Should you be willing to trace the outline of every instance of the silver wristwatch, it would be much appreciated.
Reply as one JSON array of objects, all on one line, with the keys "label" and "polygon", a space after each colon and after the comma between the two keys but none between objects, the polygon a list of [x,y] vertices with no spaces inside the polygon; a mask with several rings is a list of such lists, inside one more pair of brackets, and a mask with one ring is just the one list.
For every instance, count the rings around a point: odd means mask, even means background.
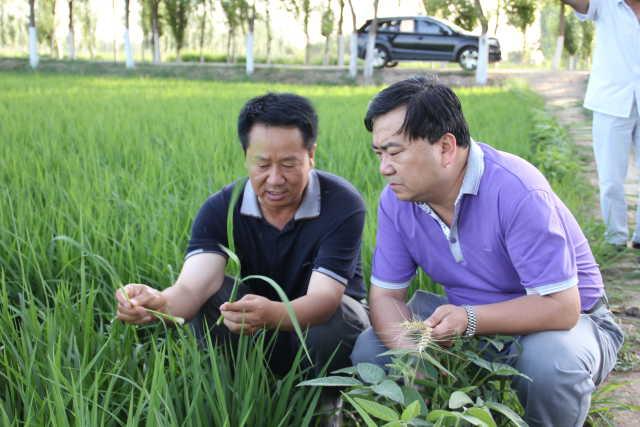
[{"label": "silver wristwatch", "polygon": [[468,338],[472,337],[476,334],[477,320],[475,312],[471,305],[462,305],[466,312],[468,321],[466,329],[464,332],[463,336]]}]

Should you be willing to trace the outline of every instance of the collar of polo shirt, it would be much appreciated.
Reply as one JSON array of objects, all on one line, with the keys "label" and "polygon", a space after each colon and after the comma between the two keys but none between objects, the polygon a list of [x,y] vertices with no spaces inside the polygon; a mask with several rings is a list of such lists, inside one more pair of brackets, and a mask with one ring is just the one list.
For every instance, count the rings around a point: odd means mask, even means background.
[{"label": "collar of polo shirt", "polygon": [[[319,179],[314,169],[309,171],[308,183],[301,203],[294,216],[294,220],[317,218],[320,214],[321,203],[320,196],[321,196]],[[259,204],[257,195],[252,187],[250,180],[246,180],[240,212],[243,215],[252,216],[258,218],[263,217]]]}]

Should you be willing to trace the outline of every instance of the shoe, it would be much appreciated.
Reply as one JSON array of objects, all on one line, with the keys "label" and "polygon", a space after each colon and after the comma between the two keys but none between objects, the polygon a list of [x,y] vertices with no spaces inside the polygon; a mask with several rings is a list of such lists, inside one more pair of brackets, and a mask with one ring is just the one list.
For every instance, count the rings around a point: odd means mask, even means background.
[{"label": "shoe", "polygon": [[631,245],[633,249],[640,249],[640,242],[632,242]]}]

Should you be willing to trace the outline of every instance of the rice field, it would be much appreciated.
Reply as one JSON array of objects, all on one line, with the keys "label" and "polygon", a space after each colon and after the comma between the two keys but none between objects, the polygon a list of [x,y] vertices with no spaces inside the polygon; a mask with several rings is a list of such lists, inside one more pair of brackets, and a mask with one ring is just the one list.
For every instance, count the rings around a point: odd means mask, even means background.
[{"label": "rice field", "polygon": [[[161,323],[139,329],[113,321],[115,306],[112,292],[121,283],[137,282],[165,288],[178,276],[192,220],[206,196],[244,174],[242,150],[235,134],[236,117],[245,100],[268,91],[289,91],[310,97],[319,112],[320,122],[316,167],[347,177],[362,193],[368,205],[363,251],[365,272],[367,278],[375,235],[377,197],[383,185],[362,119],[369,100],[380,88],[205,82],[153,79],[0,73],[0,326],[0,425],[192,425],[246,426],[313,425],[319,389],[294,386],[304,378],[299,366],[284,378],[274,378],[261,361],[264,346],[245,341],[236,354],[226,354],[210,345],[201,349],[185,329],[165,329]],[[533,155],[529,138],[535,121],[531,110],[540,103],[525,91],[514,86],[458,90],[474,138],[528,158]],[[556,189],[576,212],[582,202],[571,186],[559,182]],[[431,286],[423,276],[417,286]]]}]

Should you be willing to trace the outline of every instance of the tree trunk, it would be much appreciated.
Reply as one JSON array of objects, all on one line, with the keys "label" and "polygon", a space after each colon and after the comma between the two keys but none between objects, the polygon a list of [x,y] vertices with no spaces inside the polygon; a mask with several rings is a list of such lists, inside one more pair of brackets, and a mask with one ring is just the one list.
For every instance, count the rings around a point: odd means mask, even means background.
[{"label": "tree trunk", "polygon": [[153,1],[151,3],[152,34],[153,63],[157,64],[161,63],[161,57],[159,29],[159,16],[158,14],[159,2]]},{"label": "tree trunk", "polygon": [[364,82],[367,86],[373,84],[373,66],[374,54],[375,42],[377,30],[377,20],[378,4],[378,0],[374,0],[374,17],[370,24],[368,31],[368,36],[365,59],[365,65],[363,74],[364,78]]},{"label": "tree trunk", "polygon": [[207,15],[206,10],[206,4],[203,4],[203,14],[200,27],[199,50],[199,56],[200,56],[199,60],[201,64],[204,63],[204,58],[203,49],[205,36],[206,20]]},{"label": "tree trunk", "polygon": [[329,64],[329,50],[330,36],[327,36],[325,40],[325,43],[323,57],[323,66],[328,66]]},{"label": "tree trunk", "polygon": [[29,3],[30,10],[29,21],[29,59],[30,65],[32,69],[36,69],[38,65],[39,61],[38,50],[37,52],[38,45],[37,32],[36,28],[35,15],[35,0],[30,0]]},{"label": "tree trunk", "polygon": [[522,33],[523,38],[522,51],[522,62],[523,64],[528,63],[527,45],[526,34],[526,28],[523,28]]},{"label": "tree trunk", "polygon": [[497,0],[496,11],[496,20],[493,34],[496,35],[497,35],[499,24],[500,13],[501,7],[501,0]]},{"label": "tree trunk", "polygon": [[253,8],[248,20],[248,29],[246,37],[246,57],[245,66],[247,75],[250,76],[254,73],[254,60],[253,53],[254,37],[255,15],[255,8]]},{"label": "tree trunk", "polygon": [[270,65],[271,63],[271,59],[272,37],[272,30],[270,16],[270,8],[267,3],[266,12],[266,39],[267,43],[266,50],[266,63]]},{"label": "tree trunk", "polygon": [[355,79],[357,76],[357,63],[358,39],[356,21],[356,17],[352,2],[352,0],[348,0],[349,5],[352,17],[352,32],[350,38],[350,53],[349,74],[351,78]]},{"label": "tree trunk", "polygon": [[73,0],[68,0],[69,18],[69,28],[68,26],[69,31],[67,37],[67,41],[68,57],[72,60],[76,59],[75,47],[74,32],[73,9]]},{"label": "tree trunk", "polygon": [[[113,45],[113,58],[115,64],[117,61],[117,37],[116,32],[114,32]],[[114,20],[117,14],[116,11],[116,5],[115,0],[112,0],[112,9],[114,18]]]},{"label": "tree trunk", "polygon": [[558,33],[555,50],[552,62],[552,70],[558,70],[560,65],[564,45],[565,23],[565,6],[564,2],[561,2],[560,5],[559,24],[558,29]]},{"label": "tree trunk", "polygon": [[305,45],[305,53],[304,64],[307,65],[310,63],[310,50],[311,48],[309,31],[308,27],[309,19],[309,14],[307,13],[305,14],[304,23]]},{"label": "tree trunk", "polygon": [[234,37],[235,28],[230,28],[228,33],[227,36],[227,53],[226,62],[229,64],[233,63],[232,62],[232,41]]},{"label": "tree trunk", "polygon": [[124,44],[126,59],[126,68],[131,69],[135,67],[133,56],[133,51],[130,40],[129,33],[129,6],[130,0],[125,0],[125,18],[124,25],[125,23],[124,38]]},{"label": "tree trunk", "polygon": [[487,83],[488,75],[488,20],[484,14],[480,0],[474,0],[475,6],[481,23],[482,31],[479,41],[478,57],[476,71],[476,83],[480,85],[484,85]]},{"label": "tree trunk", "polygon": [[340,0],[340,13],[338,22],[337,35],[337,49],[338,63],[339,68],[344,66],[344,42],[343,31],[342,26],[343,28],[344,12],[344,0]]}]

